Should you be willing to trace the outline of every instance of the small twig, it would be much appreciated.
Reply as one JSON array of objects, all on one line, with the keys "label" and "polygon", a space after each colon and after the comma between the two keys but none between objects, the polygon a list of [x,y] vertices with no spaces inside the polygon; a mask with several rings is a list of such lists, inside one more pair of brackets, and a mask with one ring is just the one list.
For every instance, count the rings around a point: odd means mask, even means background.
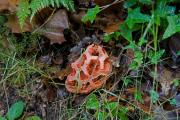
[{"label": "small twig", "polygon": [[35,33],[45,25],[48,23],[46,22],[50,22],[49,21],[52,17],[56,10],[55,8],[51,14],[43,24],[32,32],[33,33]]},{"label": "small twig", "polygon": [[125,1],[123,0],[115,0],[113,3],[103,6],[100,7],[101,11],[100,9],[100,12],[115,4]]}]

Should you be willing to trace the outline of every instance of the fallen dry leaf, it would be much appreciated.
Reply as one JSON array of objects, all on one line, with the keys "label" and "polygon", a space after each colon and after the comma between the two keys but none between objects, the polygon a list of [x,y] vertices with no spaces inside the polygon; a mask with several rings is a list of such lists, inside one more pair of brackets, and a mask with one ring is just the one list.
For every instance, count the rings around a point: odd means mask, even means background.
[{"label": "fallen dry leaf", "polygon": [[17,18],[16,14],[11,14],[13,15],[9,15],[8,18],[8,22],[6,23],[7,27],[9,27],[11,29],[12,33],[18,33],[27,32],[31,32],[32,30],[32,26],[29,20],[27,19],[25,23],[24,24],[23,28],[21,29],[20,25],[19,24],[18,18]]},{"label": "fallen dry leaf", "polygon": [[180,61],[180,55],[176,54],[178,53],[179,50],[180,52],[180,35],[178,34],[173,36],[172,35],[171,40],[170,38],[168,44],[170,51],[171,56],[172,54],[173,64],[172,66],[171,64],[172,68],[178,68],[179,66],[179,64],[178,64]]},{"label": "fallen dry leaf", "polygon": [[162,94],[167,95],[169,94],[169,91],[171,88],[172,81],[174,80],[175,76],[173,72],[174,71],[172,71],[161,65],[159,66],[158,67],[158,74],[159,76],[157,80],[161,85]]},{"label": "fallen dry leaf", "polygon": [[43,35],[50,39],[51,44],[56,43],[60,44],[66,41],[64,37],[63,31],[65,30],[63,29],[69,28],[69,24],[68,17],[66,10],[60,9],[62,10],[57,11],[47,23],[43,29],[45,29],[42,32]]},{"label": "fallen dry leaf", "polygon": [[19,0],[0,0],[0,11],[2,11],[7,10],[11,12],[15,12],[16,9],[19,2]]},{"label": "fallen dry leaf", "polygon": [[107,26],[102,30],[107,33],[108,33],[108,34],[116,31],[119,30],[119,25],[122,24],[123,21],[122,21],[118,20],[120,21],[114,22],[112,23]]},{"label": "fallen dry leaf", "polygon": [[116,0],[94,0],[94,4],[95,3],[100,6],[104,6],[112,3]]}]

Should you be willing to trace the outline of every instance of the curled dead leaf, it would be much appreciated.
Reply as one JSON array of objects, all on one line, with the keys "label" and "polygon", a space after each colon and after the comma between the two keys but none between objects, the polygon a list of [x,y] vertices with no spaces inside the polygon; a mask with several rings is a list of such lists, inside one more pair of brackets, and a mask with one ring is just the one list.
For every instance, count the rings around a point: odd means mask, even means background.
[{"label": "curled dead leaf", "polygon": [[50,39],[51,44],[56,43],[60,44],[65,41],[66,41],[64,37],[64,33],[63,35],[64,29],[65,29],[69,28],[69,24],[68,17],[66,10],[60,9],[62,10],[58,10],[47,23],[43,28],[41,31],[43,35]]}]

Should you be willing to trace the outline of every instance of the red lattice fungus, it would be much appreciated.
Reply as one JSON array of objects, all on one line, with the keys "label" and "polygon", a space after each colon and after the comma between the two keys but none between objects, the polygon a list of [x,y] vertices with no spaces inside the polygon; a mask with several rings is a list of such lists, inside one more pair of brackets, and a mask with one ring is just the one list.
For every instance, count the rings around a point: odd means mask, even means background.
[{"label": "red lattice fungus", "polygon": [[82,54],[80,58],[78,58],[75,62],[71,64],[72,70],[73,71],[69,74],[65,83],[66,87],[69,92],[76,93],[88,93],[103,86],[103,85],[109,77],[110,72],[111,74],[112,69],[112,65],[110,61],[109,57],[105,50],[101,46],[94,44],[92,44],[87,47],[86,51]]}]

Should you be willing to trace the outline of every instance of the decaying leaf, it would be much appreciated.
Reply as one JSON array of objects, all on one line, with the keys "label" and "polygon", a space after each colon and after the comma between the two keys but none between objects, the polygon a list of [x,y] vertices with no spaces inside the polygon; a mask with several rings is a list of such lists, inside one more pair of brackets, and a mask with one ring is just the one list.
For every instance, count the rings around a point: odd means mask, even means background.
[{"label": "decaying leaf", "polygon": [[159,66],[158,72],[159,76],[157,80],[158,80],[158,81],[161,85],[161,89],[163,94],[166,95],[170,94],[169,93],[170,88],[171,90],[171,85],[173,81],[174,77],[175,79],[175,74],[173,74],[173,72],[166,68],[162,66]]},{"label": "decaying leaf", "polygon": [[43,29],[42,34],[48,38],[50,39],[51,43],[51,44],[56,43],[60,44],[65,41],[64,35],[63,33],[64,29],[69,28],[69,23],[67,14],[66,10],[60,10],[58,11],[57,11],[47,23]]},{"label": "decaying leaf", "polygon": [[22,29],[21,29],[17,16],[14,14],[10,15],[8,17],[8,22],[5,24],[11,29],[12,33],[18,33],[27,32],[31,32],[32,30],[32,26],[29,20],[27,19]]},{"label": "decaying leaf", "polygon": [[170,51],[171,55],[172,53],[172,58],[174,63],[172,64],[175,64],[171,66],[174,68],[180,67],[179,66],[179,64],[178,64],[180,61],[180,55],[178,55],[178,51],[180,51],[180,35],[178,34],[173,36],[172,35],[171,40],[170,38],[168,44]]},{"label": "decaying leaf", "polygon": [[16,10],[16,6],[19,2],[19,0],[0,0],[0,11],[8,10],[9,11],[14,12]]},{"label": "decaying leaf", "polygon": [[119,30],[119,25],[124,21],[116,21],[118,22],[114,22],[109,25],[106,26],[103,30],[103,31],[107,33],[111,33]]}]

